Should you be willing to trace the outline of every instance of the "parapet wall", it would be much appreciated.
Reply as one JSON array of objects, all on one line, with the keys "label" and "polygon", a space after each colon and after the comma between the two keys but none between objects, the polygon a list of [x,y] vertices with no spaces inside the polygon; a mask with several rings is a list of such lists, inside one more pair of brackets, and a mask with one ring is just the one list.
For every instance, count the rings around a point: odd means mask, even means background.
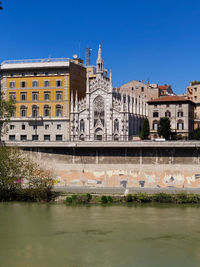
[{"label": "parapet wall", "polygon": [[179,142],[178,147],[171,144],[169,148],[165,145],[146,146],[134,146],[130,147],[126,146],[115,147],[105,146],[100,147],[95,145],[91,146],[78,147],[78,145],[61,147],[41,147],[39,146],[31,147],[22,146],[25,151],[46,168],[54,170],[57,180],[57,185],[60,186],[119,187],[149,187],[153,188],[162,187],[192,188],[196,187],[200,187],[200,146],[195,144],[186,146],[185,142],[182,147]]}]

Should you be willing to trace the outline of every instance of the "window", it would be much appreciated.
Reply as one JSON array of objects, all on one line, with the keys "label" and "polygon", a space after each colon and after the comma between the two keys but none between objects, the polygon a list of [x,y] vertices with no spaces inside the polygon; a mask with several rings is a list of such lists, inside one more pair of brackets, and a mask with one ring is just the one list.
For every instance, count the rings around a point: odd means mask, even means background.
[{"label": "window", "polygon": [[37,124],[33,125],[33,129],[36,130],[37,130],[37,125],[35,125]]},{"label": "window", "polygon": [[27,135],[21,135],[20,138],[21,141],[26,141],[27,139]]},{"label": "window", "polygon": [[170,111],[166,111],[165,113],[165,117],[171,117],[171,112]]},{"label": "window", "polygon": [[50,81],[46,81],[48,80],[44,81],[44,87],[50,87]]},{"label": "window", "polygon": [[62,117],[62,106],[61,105],[57,105],[56,108],[56,117]]},{"label": "window", "polygon": [[14,106],[14,108],[10,113],[10,115],[11,117],[15,117],[16,108]]},{"label": "window", "polygon": [[153,112],[153,117],[159,117],[159,113],[157,112]]},{"label": "window", "polygon": [[48,76],[50,74],[47,72],[45,72],[45,76]]},{"label": "window", "polygon": [[58,101],[62,100],[62,92],[58,91],[56,93],[56,100]]},{"label": "window", "polygon": [[39,137],[38,135],[32,135],[32,140],[34,141],[38,141]]},{"label": "window", "polygon": [[62,135],[56,135],[56,141],[62,141]]},{"label": "window", "polygon": [[167,104],[166,103],[166,107],[169,107],[171,105]]},{"label": "window", "polygon": [[13,82],[9,82],[9,87],[11,88],[15,88],[15,82],[11,81]]},{"label": "window", "polygon": [[156,105],[155,103],[154,108],[157,108],[157,104]]},{"label": "window", "polygon": [[22,130],[25,130],[26,127],[25,124],[22,124],[21,127]]},{"label": "window", "polygon": [[178,117],[183,117],[183,112],[182,111],[178,111],[177,114]]},{"label": "window", "polygon": [[14,130],[15,126],[16,125],[10,125],[10,130]]},{"label": "window", "polygon": [[48,130],[49,128],[49,124],[45,124],[45,130]]},{"label": "window", "polygon": [[27,115],[27,111],[26,113],[27,109],[25,106],[21,106],[20,109],[20,116],[22,117],[26,117]]},{"label": "window", "polygon": [[38,118],[38,106],[34,105],[32,107],[32,117],[36,118],[37,116]]},{"label": "window", "polygon": [[15,135],[9,135],[9,141],[15,141]]},{"label": "window", "polygon": [[20,96],[21,101],[26,101],[27,97],[27,93],[23,92],[22,93],[21,91]]},{"label": "window", "polygon": [[21,81],[21,88],[26,88],[26,81]]},{"label": "window", "polygon": [[115,119],[114,124],[114,132],[119,132],[119,120],[117,119]]},{"label": "window", "polygon": [[158,121],[153,121],[153,130],[156,130],[157,132],[158,128]]},{"label": "window", "polygon": [[38,81],[33,81],[32,83],[32,87],[38,87]]},{"label": "window", "polygon": [[39,92],[32,92],[32,99],[33,101],[37,101],[38,100]]},{"label": "window", "polygon": [[184,123],[182,121],[178,121],[177,126],[177,130],[183,130],[184,128]]},{"label": "window", "polygon": [[80,131],[83,132],[85,131],[85,127],[84,120],[82,118],[80,121]]},{"label": "window", "polygon": [[197,92],[197,88],[194,88],[194,91]]},{"label": "window", "polygon": [[57,130],[61,130],[61,124],[57,124]]},{"label": "window", "polygon": [[9,100],[15,100],[15,93],[13,92],[9,92]]},{"label": "window", "polygon": [[49,101],[50,99],[50,92],[44,92],[44,99],[45,101]]},{"label": "window", "polygon": [[56,84],[57,87],[61,87],[62,85],[62,81],[61,80],[57,80],[56,83]]},{"label": "window", "polygon": [[194,96],[194,99],[197,100],[197,96]]},{"label": "window", "polygon": [[50,141],[50,135],[44,135],[44,141]]},{"label": "window", "polygon": [[24,77],[25,75],[25,73],[20,74]]},{"label": "window", "polygon": [[179,104],[179,107],[182,107],[182,104]]},{"label": "window", "polygon": [[49,117],[50,115],[50,107],[47,105],[45,105],[44,108],[44,117]]},{"label": "window", "polygon": [[144,92],[144,87],[141,87],[141,92]]}]

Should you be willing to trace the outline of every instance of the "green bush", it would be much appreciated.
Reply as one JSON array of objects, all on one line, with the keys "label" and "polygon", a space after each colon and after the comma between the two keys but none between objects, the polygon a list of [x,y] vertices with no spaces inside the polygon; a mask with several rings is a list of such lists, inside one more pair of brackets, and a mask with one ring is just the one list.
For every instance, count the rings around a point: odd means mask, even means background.
[{"label": "green bush", "polygon": [[130,194],[128,194],[125,198],[126,202],[133,202],[133,196]]},{"label": "green bush", "polygon": [[112,203],[113,202],[113,198],[110,196],[108,196],[107,199],[108,202]]},{"label": "green bush", "polygon": [[164,193],[160,192],[162,193],[157,193],[153,195],[153,199],[155,202],[164,203],[171,203],[172,201],[172,196],[166,193]]},{"label": "green bush", "polygon": [[101,197],[101,202],[102,204],[106,204],[108,201],[107,197],[104,195],[102,196]]},{"label": "green bush", "polygon": [[152,202],[152,196],[148,195],[145,193],[138,193],[134,195],[133,194],[133,199],[137,202],[143,203],[146,202]]},{"label": "green bush", "polygon": [[72,204],[72,197],[67,196],[66,199],[66,203],[68,204]]},{"label": "green bush", "polygon": [[181,193],[177,194],[175,200],[176,198],[176,203],[183,204],[188,203],[188,198],[187,194],[183,192],[184,193]]}]

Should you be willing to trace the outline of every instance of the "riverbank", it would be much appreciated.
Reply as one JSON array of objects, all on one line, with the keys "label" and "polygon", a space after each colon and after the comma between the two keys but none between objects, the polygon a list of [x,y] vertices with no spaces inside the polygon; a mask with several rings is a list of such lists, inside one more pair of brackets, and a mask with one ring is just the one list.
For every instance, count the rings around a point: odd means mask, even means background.
[{"label": "riverbank", "polygon": [[59,194],[61,195],[54,200],[57,202],[65,203],[68,205],[76,205],[99,204],[114,204],[137,203],[162,203],[185,204],[200,204],[200,195],[198,194],[187,194],[183,192],[177,194],[157,193],[154,194],[140,193],[124,195],[109,195],[89,194],[91,193],[83,194]]}]

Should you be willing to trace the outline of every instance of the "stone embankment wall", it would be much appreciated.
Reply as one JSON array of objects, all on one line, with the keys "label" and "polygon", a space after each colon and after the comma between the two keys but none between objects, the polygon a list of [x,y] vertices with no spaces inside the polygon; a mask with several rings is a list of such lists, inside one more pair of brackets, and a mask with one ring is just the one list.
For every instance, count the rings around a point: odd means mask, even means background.
[{"label": "stone embankment wall", "polygon": [[174,147],[169,148],[163,147],[114,147],[74,147],[52,148],[48,147],[38,148],[30,148],[22,148],[47,169],[53,169],[56,176],[58,186],[78,186],[101,187],[152,187],[150,188],[166,187],[189,188],[200,187],[200,148],[196,147]]}]

